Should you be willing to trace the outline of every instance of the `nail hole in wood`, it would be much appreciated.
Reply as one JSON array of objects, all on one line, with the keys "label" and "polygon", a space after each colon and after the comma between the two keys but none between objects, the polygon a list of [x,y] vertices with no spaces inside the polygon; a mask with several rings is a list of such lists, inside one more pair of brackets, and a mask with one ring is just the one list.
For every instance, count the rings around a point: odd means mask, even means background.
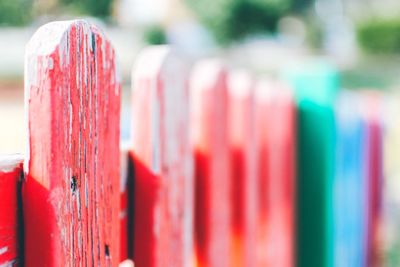
[{"label": "nail hole in wood", "polygon": [[108,246],[106,243],[105,248],[105,256],[108,257],[110,256],[109,244]]},{"label": "nail hole in wood", "polygon": [[72,176],[71,181],[71,185],[70,185],[72,193],[75,193],[78,187],[78,184],[76,176]]}]

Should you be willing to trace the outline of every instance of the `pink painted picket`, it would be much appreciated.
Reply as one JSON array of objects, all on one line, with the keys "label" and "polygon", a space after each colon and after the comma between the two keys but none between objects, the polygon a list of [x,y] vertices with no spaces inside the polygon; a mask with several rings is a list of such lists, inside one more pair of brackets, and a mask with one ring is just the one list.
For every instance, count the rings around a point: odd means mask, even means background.
[{"label": "pink painted picket", "polygon": [[26,179],[23,186],[24,219],[25,229],[25,266],[66,266],[79,265],[102,266],[117,266],[120,260],[119,225],[120,196],[119,191],[119,154],[120,84],[116,71],[114,51],[109,41],[97,27],[81,20],[49,23],[39,28],[27,45],[25,67],[25,84],[28,137],[28,149],[25,156]]},{"label": "pink painted picket", "polygon": [[193,184],[192,161],[189,144],[188,121],[189,114],[188,99],[188,68],[178,55],[167,46],[156,46],[148,48],[141,52],[136,61],[132,76],[132,154],[134,170],[134,223],[133,246],[133,258],[137,266],[153,267],[162,266],[169,266],[184,267],[191,266],[193,237],[192,221],[193,213]]},{"label": "pink painted picket", "polygon": [[196,263],[198,267],[231,267],[230,248],[232,232],[231,221],[231,184],[229,156],[227,134],[228,127],[227,118],[228,97],[227,93],[227,71],[222,62],[210,59],[199,62],[193,67],[191,78],[191,120],[192,142],[195,164],[195,241]]},{"label": "pink painted picket", "polygon": [[257,244],[257,267],[272,266],[290,267],[294,265],[295,231],[295,162],[296,140],[295,123],[295,107],[293,97],[289,88],[277,81],[262,79],[257,83],[255,96],[256,135],[258,162],[258,213]]},{"label": "pink painted picket", "polygon": [[250,267],[256,266],[256,240],[257,214],[257,160],[255,150],[254,101],[254,82],[252,77],[245,71],[240,70],[231,72],[228,78],[228,135],[231,170],[231,199],[233,231],[233,236],[231,256],[233,261],[231,266],[239,267],[243,266]]}]

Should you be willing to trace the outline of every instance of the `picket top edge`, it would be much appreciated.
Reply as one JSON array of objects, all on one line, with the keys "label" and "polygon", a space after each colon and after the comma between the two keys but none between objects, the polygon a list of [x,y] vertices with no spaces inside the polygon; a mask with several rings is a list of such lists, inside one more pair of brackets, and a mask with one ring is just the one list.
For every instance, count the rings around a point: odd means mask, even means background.
[{"label": "picket top edge", "polygon": [[137,77],[142,77],[143,75],[148,76],[156,76],[160,72],[164,65],[170,55],[174,53],[173,49],[168,45],[157,45],[155,46],[147,47],[140,51],[136,59],[131,73],[133,80],[133,85]]},{"label": "picket top edge", "polygon": [[383,106],[382,101],[383,97],[382,93],[374,91],[367,89],[360,91],[361,105],[361,115],[364,121],[375,124],[379,125],[383,124],[381,119],[383,111]]},{"label": "picket top edge", "polygon": [[353,121],[361,120],[362,108],[362,98],[360,93],[347,90],[341,90],[338,94],[336,99],[334,105],[336,120],[339,125],[339,123],[350,126],[355,123]]},{"label": "picket top edge", "polygon": [[239,69],[231,71],[230,72],[228,76],[228,90],[231,95],[232,96],[236,98],[251,97],[254,93],[255,85],[253,76],[247,71],[243,69]]},{"label": "picket top edge", "polygon": [[190,75],[189,81],[191,90],[198,91],[212,90],[217,84],[222,74],[223,75],[227,73],[227,69],[224,63],[221,59],[215,58],[208,59],[204,59],[196,63],[193,68]]},{"label": "picket top edge", "polygon": [[47,55],[53,52],[62,41],[71,28],[75,25],[82,25],[86,29],[100,36],[108,42],[110,42],[102,30],[94,24],[89,22],[84,19],[76,19],[74,20],[56,21],[45,24],[38,28],[38,30],[32,35],[31,39],[27,43],[25,51],[26,55]]},{"label": "picket top edge", "polygon": [[23,163],[23,159],[24,161],[23,155],[19,154],[0,154],[0,173],[12,172],[14,170],[21,164]]},{"label": "picket top edge", "polygon": [[[74,19],[76,20],[56,21],[47,23],[38,28],[26,45],[25,50],[24,68],[25,116],[26,140],[29,140],[26,142],[24,171],[29,174],[30,149],[29,138],[29,113],[30,91],[32,85],[37,85],[36,74],[38,62],[38,58],[49,56],[53,53],[57,52],[61,55],[63,53],[68,53],[67,44],[68,33],[69,33],[73,26],[81,26],[85,34],[88,34],[88,42],[91,43],[93,36],[98,36],[103,40],[103,44],[107,43],[109,44],[108,49],[111,49],[113,54],[115,55],[115,51],[113,46],[108,38],[100,28],[84,19]],[[116,83],[120,85],[121,78],[117,63],[115,65],[115,73]],[[52,59],[48,57],[47,68],[52,69],[54,63]],[[118,96],[120,93],[120,89],[117,92]],[[90,45],[86,46],[90,49]]]},{"label": "picket top edge", "polygon": [[290,86],[284,82],[272,79],[271,77],[263,77],[258,79],[255,84],[255,97],[256,101],[260,102],[269,101],[275,101],[277,99],[290,102],[294,101],[293,92]]}]

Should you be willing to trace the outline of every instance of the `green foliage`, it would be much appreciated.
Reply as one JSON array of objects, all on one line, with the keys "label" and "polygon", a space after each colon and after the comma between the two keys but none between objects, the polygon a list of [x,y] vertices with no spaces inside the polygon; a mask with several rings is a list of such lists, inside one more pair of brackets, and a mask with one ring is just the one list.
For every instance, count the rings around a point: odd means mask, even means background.
[{"label": "green foliage", "polygon": [[91,15],[99,17],[107,17],[111,15],[112,8],[112,4],[113,0],[83,0],[85,1],[81,1],[86,11]]},{"label": "green foliage", "polygon": [[357,38],[361,48],[367,52],[383,54],[400,53],[400,18],[391,18],[393,19],[385,18],[382,19],[376,18],[366,21],[365,21],[358,25],[357,32]]},{"label": "green foliage", "polygon": [[292,3],[292,9],[295,11],[299,12],[303,12],[307,10],[315,1],[316,0],[293,0]]},{"label": "green foliage", "polygon": [[167,43],[167,40],[164,28],[162,26],[158,25],[152,25],[145,29],[144,34],[144,40],[146,44],[154,45],[158,45]]},{"label": "green foliage", "polygon": [[32,16],[31,12],[32,0],[0,0],[0,25],[23,25],[29,22]]},{"label": "green foliage", "polygon": [[113,0],[60,0],[61,4],[68,7],[73,10],[76,10],[81,13],[90,15],[92,16],[105,18],[110,16],[111,15],[112,7]]},{"label": "green foliage", "polygon": [[242,39],[249,35],[276,31],[278,20],[290,10],[291,4],[291,0],[186,0],[197,15],[199,19],[212,33],[218,42],[225,44]]}]

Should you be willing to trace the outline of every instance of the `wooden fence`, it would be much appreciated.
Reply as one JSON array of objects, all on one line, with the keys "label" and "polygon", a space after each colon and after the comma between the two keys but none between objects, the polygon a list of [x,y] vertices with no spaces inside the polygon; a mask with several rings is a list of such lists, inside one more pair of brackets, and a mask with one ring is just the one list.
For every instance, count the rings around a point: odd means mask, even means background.
[{"label": "wooden fence", "polygon": [[24,156],[5,156],[0,159],[0,266],[117,266],[126,259],[132,259],[138,267],[203,267],[304,266],[311,267],[379,265],[379,236],[382,169],[382,127],[379,115],[381,97],[373,93],[340,93],[339,101],[335,101],[338,87],[336,71],[328,68],[304,69],[288,73],[280,80],[258,79],[246,70],[232,70],[220,59],[204,59],[190,67],[184,57],[167,45],[145,48],[138,57],[132,72],[132,139],[128,144],[120,145],[120,110],[121,86],[112,45],[98,28],[82,20],[50,23],[40,28],[27,45],[25,65],[25,84],[28,145]]}]

